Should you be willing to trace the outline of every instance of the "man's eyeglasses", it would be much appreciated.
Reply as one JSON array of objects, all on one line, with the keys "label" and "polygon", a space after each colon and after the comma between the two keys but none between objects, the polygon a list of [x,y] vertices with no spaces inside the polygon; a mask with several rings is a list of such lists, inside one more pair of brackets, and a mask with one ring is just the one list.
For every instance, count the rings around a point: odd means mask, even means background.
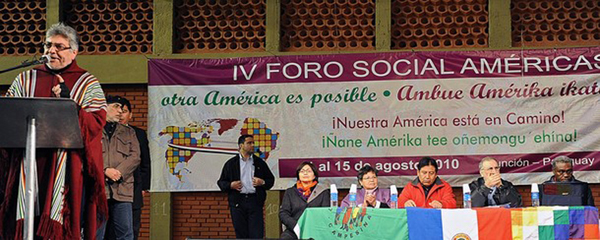
[{"label": "man's eyeglasses", "polygon": [[499,171],[500,169],[500,167],[498,166],[494,167],[491,167],[483,169],[483,170],[488,171]]},{"label": "man's eyeglasses", "polygon": [[69,49],[71,49],[71,47],[68,47],[62,44],[56,44],[49,42],[47,42],[43,44],[44,46],[44,48],[49,49],[53,47],[53,46],[55,47],[57,51],[61,51]]},{"label": "man's eyeglasses", "polygon": [[557,173],[561,175],[567,173],[567,174],[571,174],[573,173],[573,169],[569,169],[567,170],[557,170]]},{"label": "man's eyeglasses", "polygon": [[362,180],[368,181],[369,180],[373,180],[377,179],[377,176],[372,176],[374,177],[368,176],[370,177],[363,177]]}]

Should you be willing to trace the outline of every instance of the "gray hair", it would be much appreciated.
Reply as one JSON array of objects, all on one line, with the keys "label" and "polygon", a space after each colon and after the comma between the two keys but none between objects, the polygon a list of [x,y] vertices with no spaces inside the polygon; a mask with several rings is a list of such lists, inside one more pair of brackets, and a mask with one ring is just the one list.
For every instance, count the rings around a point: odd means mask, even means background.
[{"label": "gray hair", "polygon": [[71,49],[69,50],[73,51],[78,50],[78,36],[76,31],[71,27],[63,23],[58,23],[51,26],[46,33],[46,39],[57,35],[60,35],[66,38],[69,42]]},{"label": "gray hair", "polygon": [[483,164],[484,162],[493,161],[497,162],[498,164],[498,161],[494,158],[487,156],[489,157],[485,157],[480,161],[479,165],[479,169],[482,170]]},{"label": "gray hair", "polygon": [[552,169],[556,169],[557,162],[558,163],[567,163],[573,166],[573,159],[563,155],[557,157],[552,160]]}]

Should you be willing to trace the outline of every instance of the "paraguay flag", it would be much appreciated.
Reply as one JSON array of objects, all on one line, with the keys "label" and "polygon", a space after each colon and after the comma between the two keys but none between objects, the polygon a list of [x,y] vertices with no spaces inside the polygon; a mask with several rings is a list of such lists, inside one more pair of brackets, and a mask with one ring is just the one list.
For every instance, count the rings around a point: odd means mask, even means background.
[{"label": "paraguay flag", "polygon": [[409,233],[409,239],[420,239],[425,240],[429,239],[434,240],[445,239],[468,240],[474,240],[479,239],[478,224],[477,214],[475,210],[469,209],[444,209],[440,210],[436,209],[411,208],[406,208]]},{"label": "paraguay flag", "polygon": [[600,239],[598,221],[598,210],[594,207],[539,207],[535,208],[506,209],[502,208],[449,209],[432,209],[406,208],[408,231],[409,240],[425,239],[464,240],[486,239],[495,240],[510,240],[514,239],[529,240],[541,239],[545,240],[582,239]]}]

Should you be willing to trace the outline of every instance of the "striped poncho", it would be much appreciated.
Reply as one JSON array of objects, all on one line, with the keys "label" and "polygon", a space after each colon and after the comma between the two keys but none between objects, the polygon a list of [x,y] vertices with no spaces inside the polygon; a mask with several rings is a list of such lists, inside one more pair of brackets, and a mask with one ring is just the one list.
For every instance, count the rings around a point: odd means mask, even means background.
[{"label": "striped poncho", "polygon": [[[101,142],[102,130],[105,123],[106,105],[104,94],[96,78],[88,72],[78,67],[75,60],[71,65],[59,72],[53,72],[45,66],[37,67],[19,74],[13,82],[7,93],[8,97],[53,97],[51,89],[60,82],[55,74],[60,74],[70,91],[69,95],[79,106],[79,122],[85,149],[77,150],[53,149],[38,149],[36,153],[39,192],[37,198],[35,235],[47,239],[94,239],[97,228],[107,217],[107,205],[104,190],[104,180]],[[22,149],[4,149],[0,154],[0,159],[6,167],[0,166],[0,177],[5,176],[0,182],[0,233],[6,239],[21,239],[24,225],[25,187],[25,178],[23,168],[23,161],[24,154]]]}]

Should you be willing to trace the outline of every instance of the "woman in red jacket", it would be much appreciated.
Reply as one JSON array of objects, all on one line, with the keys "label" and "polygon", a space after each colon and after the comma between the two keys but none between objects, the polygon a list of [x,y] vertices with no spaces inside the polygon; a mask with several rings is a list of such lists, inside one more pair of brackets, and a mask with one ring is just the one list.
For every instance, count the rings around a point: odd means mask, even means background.
[{"label": "woman in red jacket", "polygon": [[418,162],[417,178],[406,185],[398,199],[398,206],[411,207],[434,208],[456,208],[456,201],[451,186],[445,181],[439,178],[437,175],[438,168],[437,163],[433,158],[425,157]]}]

